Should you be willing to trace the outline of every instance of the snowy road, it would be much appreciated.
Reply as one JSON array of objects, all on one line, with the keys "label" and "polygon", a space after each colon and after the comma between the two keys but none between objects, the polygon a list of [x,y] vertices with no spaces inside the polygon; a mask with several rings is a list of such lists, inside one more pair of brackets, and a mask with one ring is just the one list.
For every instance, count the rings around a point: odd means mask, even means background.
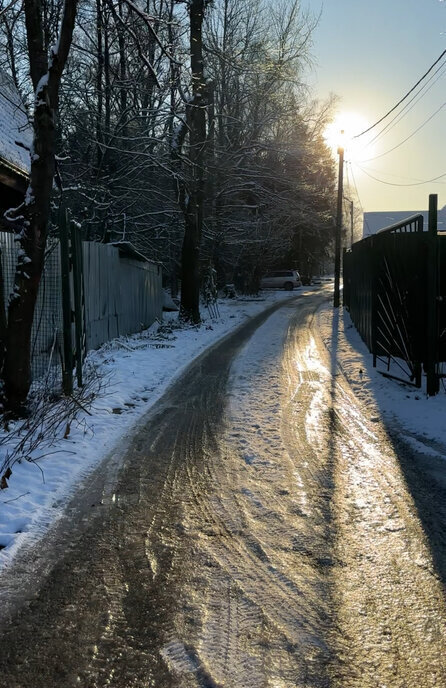
[{"label": "snowy road", "polygon": [[[439,561],[444,561],[446,545],[437,519],[433,534],[419,516],[420,495],[444,496],[444,487],[418,484],[416,500],[394,451],[399,438],[390,439],[381,423],[357,401],[335,364],[337,333],[334,326],[331,357],[319,339],[312,315],[327,296],[310,292],[256,317],[199,359],[155,407],[127,450],[125,465],[117,480],[114,457],[94,474],[88,491],[79,496],[56,532],[16,563],[5,578],[11,601],[0,610],[0,686],[7,688],[212,688],[217,686],[231,688],[441,688],[446,686],[446,611]],[[33,567],[32,582],[25,572]]]}]

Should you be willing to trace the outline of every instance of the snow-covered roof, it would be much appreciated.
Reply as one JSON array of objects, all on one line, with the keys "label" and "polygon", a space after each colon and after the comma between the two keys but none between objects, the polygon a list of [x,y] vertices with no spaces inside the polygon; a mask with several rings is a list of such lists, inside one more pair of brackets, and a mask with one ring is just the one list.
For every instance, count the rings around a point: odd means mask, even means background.
[{"label": "snow-covered roof", "polygon": [[13,171],[27,175],[30,169],[30,158],[29,151],[32,141],[32,128],[29,122],[26,110],[12,79],[7,73],[0,69],[0,162],[6,163]]},{"label": "snow-covered roof", "polygon": [[[365,212],[363,217],[364,221],[363,226],[363,237],[376,233],[381,229],[404,220],[414,215],[419,214],[423,215],[425,229],[427,228],[428,218],[428,210],[408,210],[406,211],[387,211]],[[438,210],[438,231],[446,231],[446,206]]]}]

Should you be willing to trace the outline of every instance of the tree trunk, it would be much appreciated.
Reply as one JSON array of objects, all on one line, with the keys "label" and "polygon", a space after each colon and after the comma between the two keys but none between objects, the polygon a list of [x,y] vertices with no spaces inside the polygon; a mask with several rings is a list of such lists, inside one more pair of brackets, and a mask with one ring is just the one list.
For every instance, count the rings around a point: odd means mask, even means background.
[{"label": "tree trunk", "polygon": [[199,307],[199,288],[200,284],[199,273],[200,229],[200,220],[192,210],[185,218],[185,232],[182,247],[182,270],[181,293],[180,318],[186,322],[199,323],[201,319]]},{"label": "tree trunk", "polygon": [[6,348],[7,322],[5,306],[4,279],[2,257],[2,251],[0,248],[0,371],[3,367],[4,361]]},{"label": "tree trunk", "polygon": [[101,0],[96,0],[96,30],[97,52],[96,80],[97,100],[96,123],[96,153],[97,169],[100,169],[102,160],[103,152],[101,145],[103,141],[103,76],[104,66],[103,43],[103,10]]},{"label": "tree trunk", "polygon": [[24,226],[21,233],[19,257],[16,268],[14,290],[8,306],[8,322],[4,373],[5,393],[9,408],[14,412],[18,411],[26,399],[31,382],[31,363],[30,358],[31,334],[35,304],[43,268],[47,233],[47,227],[50,209],[50,200],[55,168],[55,131],[54,114],[49,106],[40,106],[35,108],[34,119],[34,149],[37,159],[32,163],[30,185],[32,192],[28,191],[28,196],[31,202],[28,206],[29,210],[25,215]]},{"label": "tree trunk", "polygon": [[28,394],[31,381],[31,334],[36,300],[43,268],[55,166],[56,129],[55,122],[61,78],[71,44],[78,0],[65,0],[57,51],[48,56],[44,42],[44,0],[24,0],[30,70],[35,93],[35,101],[33,125],[34,133],[31,155],[31,166],[30,181],[24,203],[15,211],[17,226],[22,228],[19,237],[19,252],[15,274],[14,290],[9,303],[5,358],[3,373],[6,407],[10,412],[20,413]]},{"label": "tree trunk", "polygon": [[206,133],[206,113],[204,100],[205,82],[204,84],[203,65],[202,28],[205,6],[205,0],[192,0],[190,4],[190,42],[192,81],[192,100],[187,109],[187,117],[189,133],[189,157],[192,168],[192,177],[184,206],[185,230],[182,251],[182,278],[180,316],[183,320],[196,323],[200,322],[199,301],[199,263],[203,216],[204,192],[204,168]]}]

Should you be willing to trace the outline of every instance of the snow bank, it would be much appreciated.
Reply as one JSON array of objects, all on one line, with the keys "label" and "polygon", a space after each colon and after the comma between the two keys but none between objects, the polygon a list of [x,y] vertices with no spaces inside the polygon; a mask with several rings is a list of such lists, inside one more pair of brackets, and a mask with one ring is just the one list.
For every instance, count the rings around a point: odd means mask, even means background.
[{"label": "snow bank", "polygon": [[[333,309],[328,305],[318,310],[317,321],[319,332],[326,346],[335,358],[348,380],[356,396],[368,407],[372,420],[376,417],[382,416],[388,426],[395,425],[398,430],[402,429],[419,438],[417,449],[427,453],[431,452],[428,446],[423,444],[423,439],[446,444],[446,397],[444,384],[436,397],[428,397],[425,392],[426,384],[423,378],[423,388],[419,389],[382,376],[373,366],[372,356],[353,325],[348,313],[341,308],[333,315]],[[440,456],[446,460],[446,455],[434,450],[435,456]],[[395,370],[395,375],[401,375],[401,371]]]}]

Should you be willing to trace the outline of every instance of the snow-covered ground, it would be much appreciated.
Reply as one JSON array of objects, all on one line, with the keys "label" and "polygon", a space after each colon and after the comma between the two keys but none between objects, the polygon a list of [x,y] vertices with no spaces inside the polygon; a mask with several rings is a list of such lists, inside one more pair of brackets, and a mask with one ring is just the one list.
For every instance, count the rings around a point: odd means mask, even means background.
[{"label": "snow-covered ground", "polygon": [[[142,334],[118,339],[89,354],[88,359],[107,382],[105,389],[94,402],[89,414],[80,411],[66,439],[61,438],[49,447],[41,445],[29,456],[33,461],[24,460],[14,464],[8,488],[0,491],[0,569],[9,564],[21,546],[33,544],[62,514],[63,509],[76,487],[112,450],[114,446],[157,401],[169,385],[195,357],[248,318],[260,312],[275,302],[299,296],[296,292],[268,291],[258,298],[226,300],[219,301],[219,317],[211,318],[206,308],[202,308],[203,323],[200,328],[173,329],[164,333],[162,339],[157,335],[156,326]],[[4,443],[0,448],[0,465],[11,446]],[[166,314],[165,323],[177,321],[177,314]]]},{"label": "snow-covered ground", "polygon": [[[204,324],[199,328],[175,329],[163,339],[156,338],[155,327],[143,334],[116,340],[89,355],[90,360],[108,381],[106,389],[94,402],[90,415],[80,412],[66,439],[60,439],[47,449],[41,447],[36,450],[33,463],[25,460],[14,465],[8,488],[0,491],[0,569],[8,565],[21,546],[33,544],[62,514],[64,507],[77,486],[113,449],[122,437],[132,432],[132,428],[161,396],[168,386],[195,357],[245,320],[277,301],[297,297],[297,293],[268,292],[258,299],[219,301],[220,317],[212,319],[203,308]],[[332,351],[357,396],[366,406],[372,420],[382,415],[389,421],[394,420],[411,431],[411,442],[426,453],[432,452],[438,457],[442,452],[436,447],[430,448],[422,443],[423,438],[436,440],[446,445],[446,395],[443,390],[436,398],[427,398],[425,392],[382,377],[372,366],[372,358],[350,321],[348,314],[341,309],[334,317],[329,303],[317,313],[316,325],[327,348]],[[1,462],[8,447],[3,444]]]},{"label": "snow-covered ground", "polygon": [[[371,418],[377,420],[380,416],[393,426],[397,422],[398,428],[410,432],[411,437],[406,436],[406,441],[412,443],[415,449],[446,459],[437,449],[431,449],[422,442],[423,438],[435,440],[446,445],[446,395],[444,385],[440,384],[440,393],[434,397],[426,397],[426,381],[424,375],[421,389],[385,377],[373,367],[372,357],[357,331],[354,327],[347,311],[342,308],[335,315],[328,304],[319,310],[317,316],[317,325],[325,345],[330,351],[346,376],[356,396],[367,406]],[[401,371],[395,366],[389,371],[394,375],[401,376]]]}]

